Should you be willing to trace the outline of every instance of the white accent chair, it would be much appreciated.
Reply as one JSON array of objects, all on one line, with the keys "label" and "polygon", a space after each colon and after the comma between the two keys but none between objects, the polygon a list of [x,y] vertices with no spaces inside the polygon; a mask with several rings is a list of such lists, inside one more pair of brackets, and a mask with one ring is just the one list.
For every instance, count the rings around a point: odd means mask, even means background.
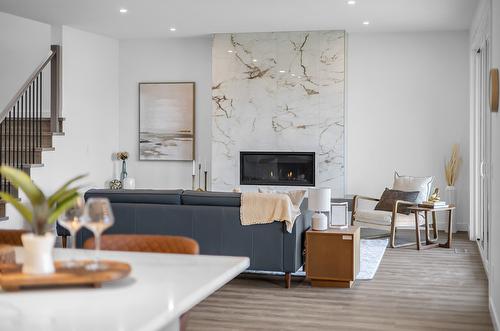
[{"label": "white accent chair", "polygon": [[[392,212],[379,210],[374,209],[375,203],[381,199],[358,195],[354,196],[351,223],[365,228],[371,228],[390,231],[390,247],[393,248],[414,245],[414,242],[396,245],[396,235],[397,229],[411,229],[415,230],[416,226],[415,215],[411,213],[409,215],[398,213],[398,208],[405,205],[410,206],[415,205],[423,201],[427,200],[431,192],[433,177],[421,177],[401,176],[395,171],[393,189],[404,191],[420,191],[416,202],[397,200],[394,205]],[[419,214],[419,228],[424,225],[425,221],[423,216]],[[366,203],[366,201],[371,201],[371,205]],[[364,204],[360,203],[364,200]]]}]

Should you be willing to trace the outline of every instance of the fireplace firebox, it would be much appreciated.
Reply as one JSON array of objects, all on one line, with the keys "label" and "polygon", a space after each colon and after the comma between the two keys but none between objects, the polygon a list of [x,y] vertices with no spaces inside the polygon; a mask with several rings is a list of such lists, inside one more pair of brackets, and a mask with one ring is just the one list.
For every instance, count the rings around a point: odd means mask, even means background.
[{"label": "fireplace firebox", "polygon": [[254,152],[242,151],[240,154],[240,185],[264,185],[287,186],[315,186],[315,152]]}]

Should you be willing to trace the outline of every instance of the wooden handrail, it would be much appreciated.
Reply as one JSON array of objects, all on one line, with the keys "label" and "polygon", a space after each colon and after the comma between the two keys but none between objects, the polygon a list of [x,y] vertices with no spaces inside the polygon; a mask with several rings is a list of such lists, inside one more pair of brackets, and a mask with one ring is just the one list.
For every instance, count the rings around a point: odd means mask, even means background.
[{"label": "wooden handrail", "polygon": [[40,73],[52,60],[57,54],[57,51],[52,50],[49,55],[47,59],[41,64],[37,67],[33,74],[31,75],[14,96],[4,109],[0,114],[0,122],[4,120],[15,105],[19,99],[26,91]]}]

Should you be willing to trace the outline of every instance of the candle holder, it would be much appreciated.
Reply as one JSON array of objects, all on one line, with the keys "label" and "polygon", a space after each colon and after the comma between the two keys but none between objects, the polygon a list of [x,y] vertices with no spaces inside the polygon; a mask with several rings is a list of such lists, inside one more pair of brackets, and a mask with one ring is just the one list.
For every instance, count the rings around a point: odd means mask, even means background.
[{"label": "candle holder", "polygon": [[205,191],[209,190],[207,188],[207,176],[208,172],[206,169],[204,172],[204,185],[205,183],[204,187]]},{"label": "candle holder", "polygon": [[204,191],[202,187],[201,189],[201,162],[198,166],[198,175],[199,173],[198,180],[198,188],[195,190],[200,192]]}]

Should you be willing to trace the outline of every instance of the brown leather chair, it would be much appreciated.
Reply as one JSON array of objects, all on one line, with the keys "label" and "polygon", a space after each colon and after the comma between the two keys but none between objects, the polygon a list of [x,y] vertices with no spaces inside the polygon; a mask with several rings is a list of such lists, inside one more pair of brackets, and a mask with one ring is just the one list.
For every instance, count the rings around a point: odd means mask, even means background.
[{"label": "brown leather chair", "polygon": [[22,246],[21,235],[28,232],[25,230],[0,230],[0,244],[10,245],[17,246]]},{"label": "brown leather chair", "polygon": [[[118,251],[148,252],[159,253],[190,254],[199,254],[199,246],[197,242],[190,238],[179,236],[153,235],[124,235],[117,234],[113,235],[103,235],[101,238],[101,249],[105,250]],[[180,318],[180,330],[185,331],[189,312],[185,312]],[[95,247],[94,238],[89,238],[84,242],[83,249],[92,249]]]},{"label": "brown leather chair", "polygon": [[[115,234],[111,235],[103,235],[101,238],[101,250],[122,251],[145,252],[162,253],[189,254],[199,254],[199,248],[198,243],[194,240],[186,237],[178,236],[154,235],[128,235]],[[94,238],[89,238],[84,242],[83,249],[94,249]]]}]

